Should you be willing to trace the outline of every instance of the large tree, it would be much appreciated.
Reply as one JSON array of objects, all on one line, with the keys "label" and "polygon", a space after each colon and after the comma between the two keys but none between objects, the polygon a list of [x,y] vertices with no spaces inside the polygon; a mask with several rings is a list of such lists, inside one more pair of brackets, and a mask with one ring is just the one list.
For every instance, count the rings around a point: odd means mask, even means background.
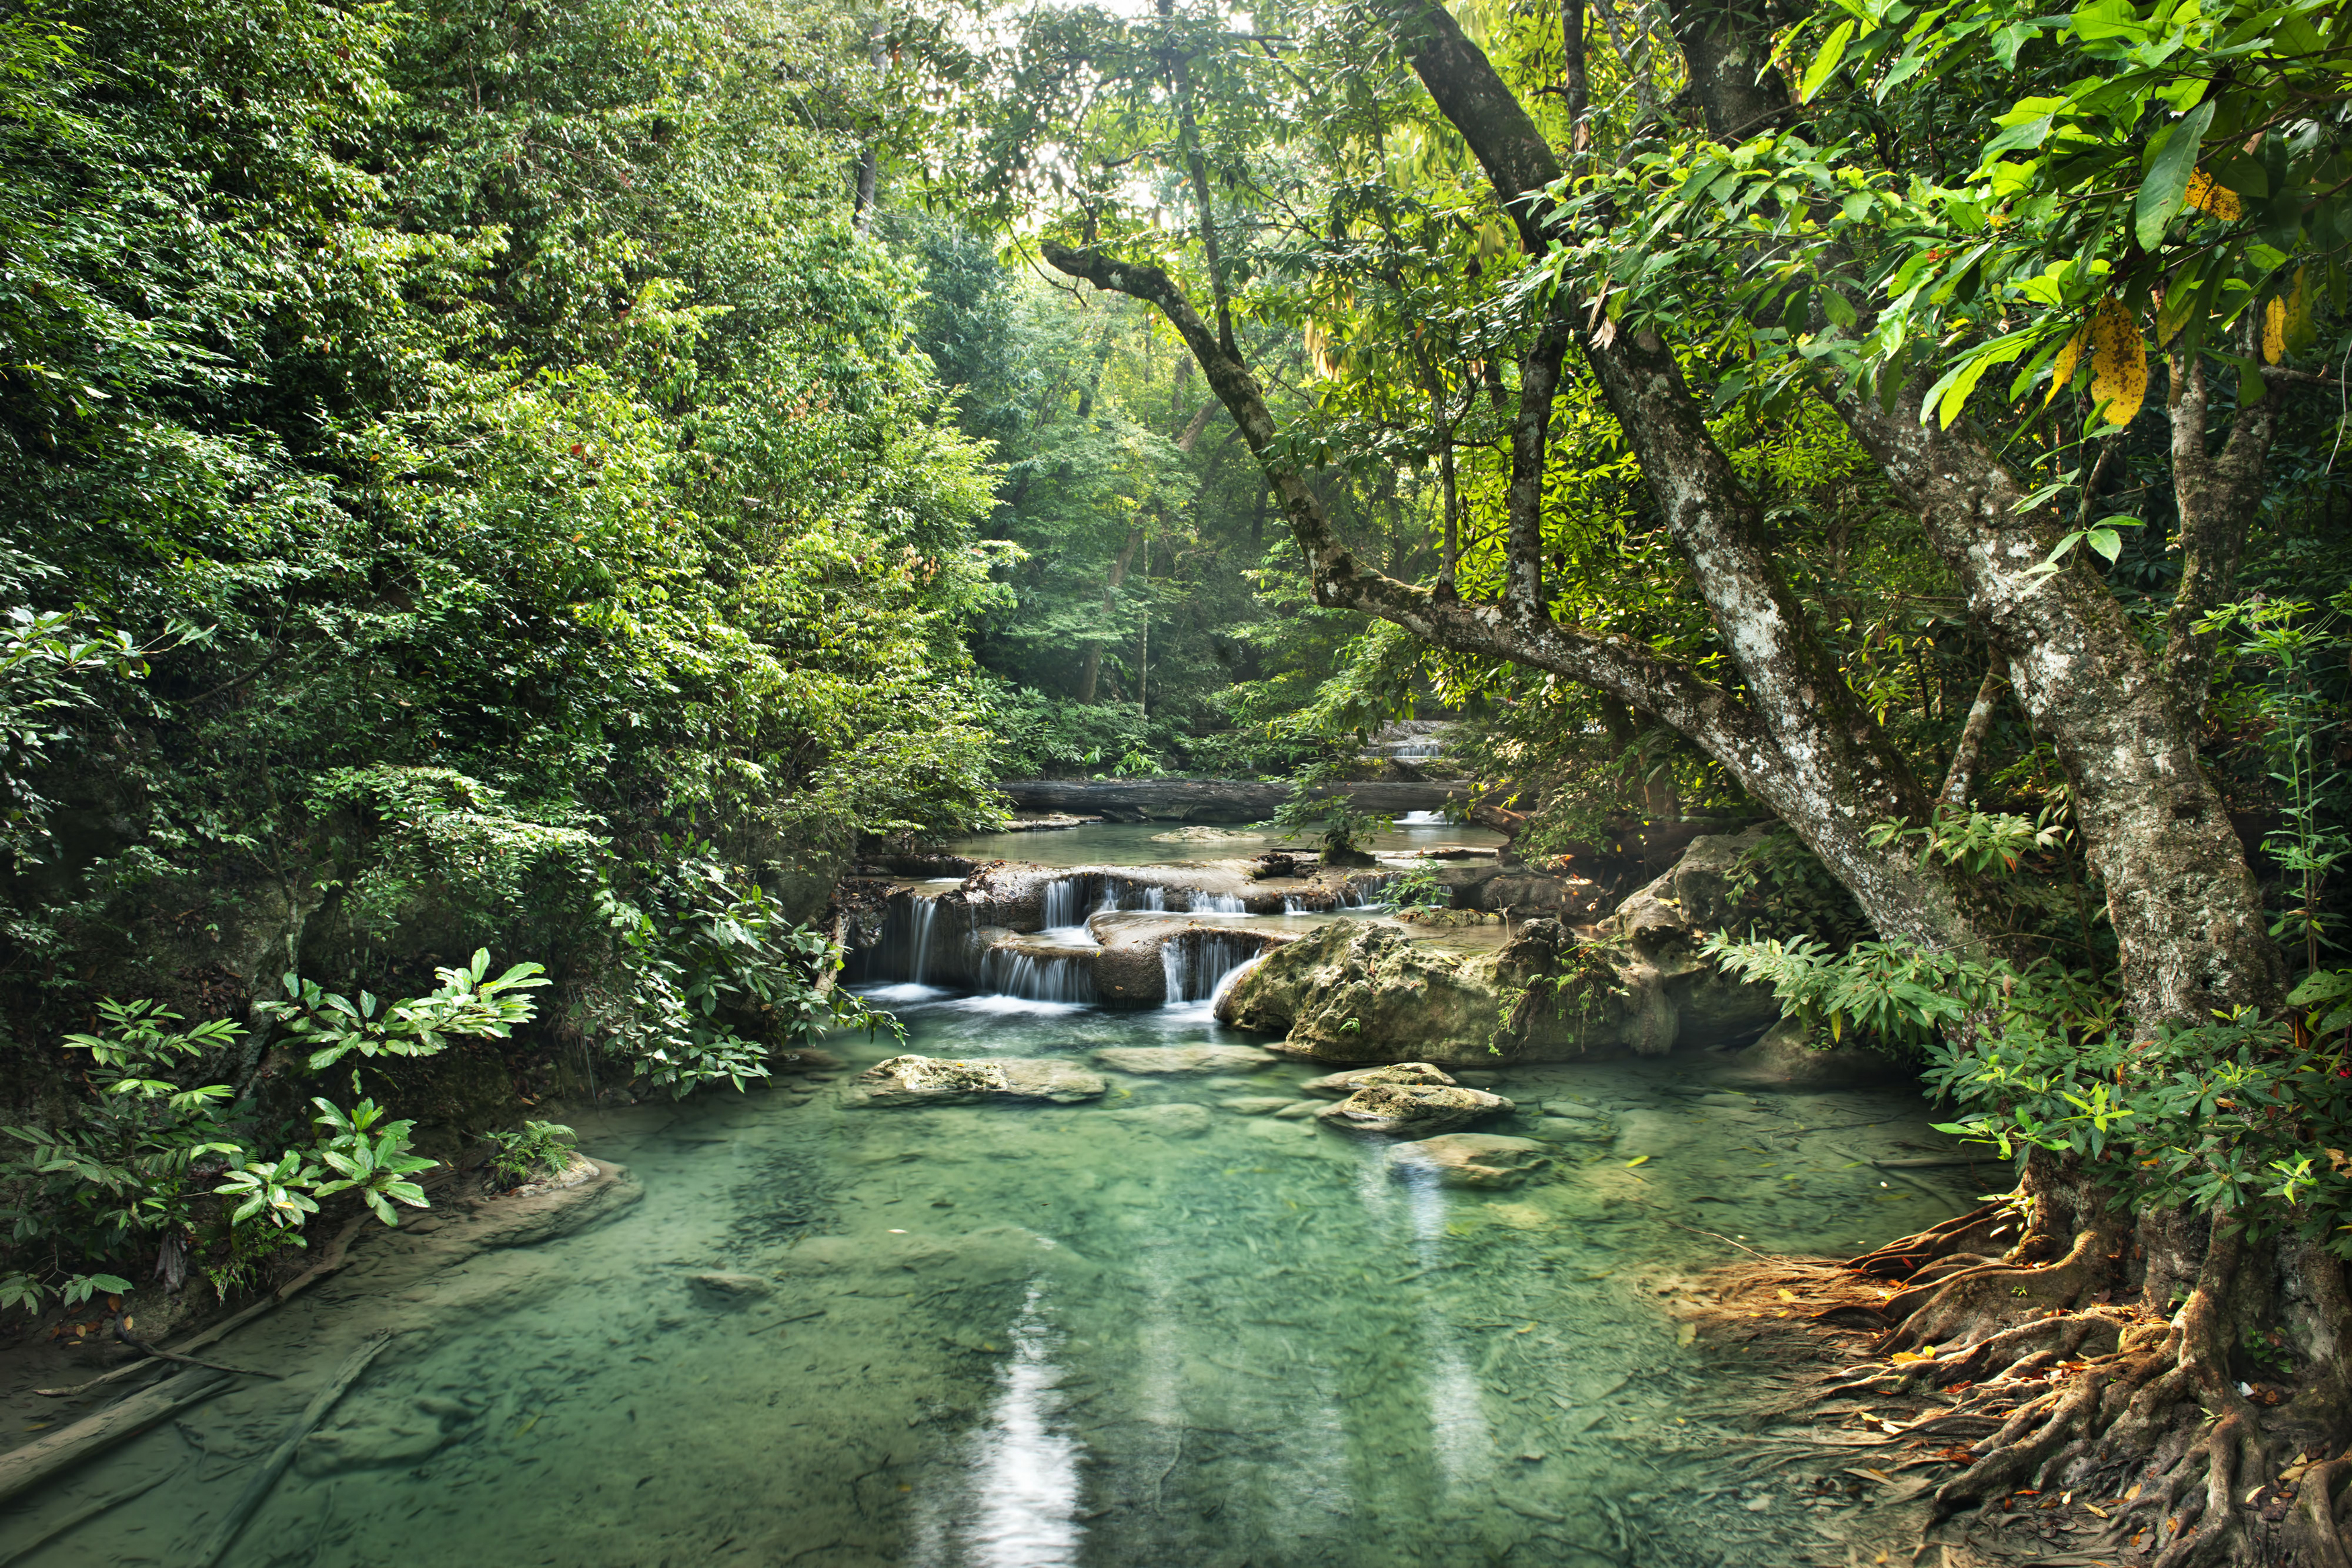
[{"label": "large tree", "polygon": [[[1369,612],[1433,645],[1575,681],[1671,726],[1797,832],[1890,940],[1997,958],[2007,937],[1996,894],[1957,857],[1919,852],[1918,834],[1979,764],[1964,737],[1947,789],[1920,777],[1791,590],[1781,539],[1719,437],[1710,375],[1772,411],[1806,400],[1831,409],[1917,524],[2024,716],[2053,750],[2112,928],[2126,1031],[2203,1027],[2220,1012],[2278,1010],[2284,974],[2242,843],[2198,754],[2217,632],[2259,499],[2289,356],[2337,251],[2339,74],[2319,6],[2241,7],[2193,17],[2102,0],[2068,21],[1993,3],[1937,15],[1876,5],[1804,34],[1814,104],[1790,92],[1770,20],[1693,0],[1669,5],[1693,125],[1648,118],[1597,171],[1582,11],[1475,14],[1496,55],[1424,0],[1382,0],[1345,13],[1259,11],[1253,34],[1163,6],[1157,23],[1042,27],[1018,64],[1024,107],[999,141],[999,168],[1051,172],[1059,210],[1042,253],[1061,272],[1157,307],[1183,338],[1276,487],[1323,603]],[[1318,445],[1286,419],[1236,326],[1297,295],[1302,183],[1280,171],[1312,155],[1341,172],[1368,131],[1386,158],[1406,134],[1467,151],[1517,239],[1518,267],[1492,295],[1510,322],[1508,480],[1492,498],[1501,569],[1471,592],[1448,551],[1435,581],[1399,580],[1352,552],[1320,499]],[[2043,1159],[2029,1174],[2032,1226],[2009,1255],[1898,1299],[1918,1340],[1983,1342],[2011,1360],[2088,1332],[2067,1310],[2143,1280],[2190,1287],[2166,1335],[2011,1429],[1941,1495],[1952,1509],[2050,1469],[2147,1459],[2180,1524],[2165,1561],[2211,1560],[2252,1549],[2234,1497],[2263,1459],[2262,1424],[2228,1374],[2232,1342],[2282,1276],[2314,1283],[2305,1341],[2324,1364],[2294,1420],[2342,1425],[2345,1386],[2333,1345],[2352,1324],[2340,1262],[2309,1243],[2253,1247],[2229,1206],[2145,1214],[2136,1253],[2096,1170]],[[1617,421],[1713,634],[1709,661],[1591,629],[1546,568],[1559,402],[1580,367]],[[2164,361],[2179,578],[2160,615],[2136,621],[2094,559],[2118,548],[2097,504],[2146,394],[2148,337]],[[1993,366],[2017,364],[2013,400],[2048,373],[2053,438],[1972,392]],[[1143,162],[1181,175],[1191,195],[1176,225],[1137,210],[1131,167]],[[1956,153],[1932,133],[1955,101],[2000,120]],[[1903,1254],[1976,1249],[1992,1226],[1987,1215]],[[1058,119],[1083,131],[1041,157],[1030,128]],[[2220,47],[2234,60],[2219,82],[2181,63]],[[2075,465],[2045,486],[2025,456]],[[1334,198],[1324,219],[1335,236],[1356,219]],[[1400,63],[1427,97],[1409,106]]]}]

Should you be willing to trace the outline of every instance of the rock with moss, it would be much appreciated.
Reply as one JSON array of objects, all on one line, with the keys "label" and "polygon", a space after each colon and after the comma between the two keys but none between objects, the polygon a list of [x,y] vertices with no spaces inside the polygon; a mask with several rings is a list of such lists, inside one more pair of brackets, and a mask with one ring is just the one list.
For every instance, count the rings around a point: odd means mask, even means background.
[{"label": "rock with moss", "polygon": [[851,1103],[876,1106],[1024,1101],[1068,1103],[1098,1098],[1108,1091],[1105,1080],[1069,1062],[1049,1059],[940,1059],[910,1054],[887,1059],[851,1082],[845,1096]]},{"label": "rock with moss", "polygon": [[1344,1097],[1360,1089],[1377,1084],[1428,1083],[1452,1086],[1457,1080],[1434,1065],[1420,1061],[1405,1061],[1371,1068],[1348,1070],[1310,1080],[1299,1086],[1306,1092]]},{"label": "rock with moss", "polygon": [[1462,1063],[1488,1060],[1500,999],[1490,959],[1420,945],[1394,926],[1340,921],[1276,951],[1242,975],[1218,1001],[1218,1020],[1241,1028],[1285,1033],[1284,1051],[1319,1060],[1374,1063],[1409,1060]]},{"label": "rock with moss", "polygon": [[1449,1134],[1395,1145],[1388,1152],[1391,1171],[1402,1176],[1434,1180],[1439,1186],[1486,1189],[1513,1188],[1554,1166],[1554,1155],[1543,1144],[1529,1139],[1483,1134]]},{"label": "rock with moss", "polygon": [[1316,1113],[1324,1123],[1355,1131],[1419,1138],[1447,1132],[1479,1120],[1513,1112],[1517,1106],[1507,1098],[1463,1086],[1418,1083],[1367,1085]]},{"label": "rock with moss", "polygon": [[1662,1051],[1676,1045],[1710,1045],[1768,1028],[1779,1018],[1780,1007],[1769,988],[1725,977],[1699,950],[1705,937],[1718,930],[1742,928],[1754,910],[1745,902],[1743,862],[1762,844],[1769,829],[1761,826],[1738,833],[1697,837],[1671,869],[1628,897],[1606,925],[1627,952],[1620,972],[1638,999],[1641,1025],[1631,1032],[1637,1051]]}]

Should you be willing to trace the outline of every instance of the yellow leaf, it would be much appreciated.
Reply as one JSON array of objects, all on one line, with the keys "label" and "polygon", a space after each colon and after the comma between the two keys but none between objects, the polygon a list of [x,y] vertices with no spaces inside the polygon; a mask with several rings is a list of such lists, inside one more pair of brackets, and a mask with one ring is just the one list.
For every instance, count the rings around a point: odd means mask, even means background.
[{"label": "yellow leaf", "polygon": [[1626,1168],[1632,1168],[1646,1162],[1651,1156],[1644,1155],[1634,1158],[1626,1163]]},{"label": "yellow leaf", "polygon": [[2137,416],[2144,401],[2149,377],[2145,345],[2133,313],[2110,296],[2103,299],[2091,323],[2094,374],[2091,391],[2094,403],[2105,405],[2105,417],[2111,425],[2126,426]]},{"label": "yellow leaf", "polygon": [[2191,172],[2185,198],[2186,205],[2226,221],[2233,221],[2242,216],[2242,206],[2235,193],[2216,183],[2201,169]]},{"label": "yellow leaf", "polygon": [[2099,1518],[2104,1519],[2110,1517],[2106,1511],[2095,1504],[2085,1503],[2085,1508]]},{"label": "yellow leaf", "polygon": [[2061,350],[2053,363],[2051,385],[2045,398],[2045,405],[2072,382],[2078,365],[2081,353],[2089,334],[2089,327],[2086,322]]},{"label": "yellow leaf", "polygon": [[2310,295],[2307,288],[2308,270],[2306,267],[2298,268],[2286,307],[2284,337],[2285,349],[2294,352],[2301,352],[2310,348],[2315,340]]},{"label": "yellow leaf", "polygon": [[2263,338],[2263,351],[2265,362],[2278,364],[2284,356],[2285,306],[2281,298],[2273,297],[2265,307]]},{"label": "yellow leaf", "polygon": [[1794,1302],[1799,1299],[1791,1292],[1785,1289],[1781,1289],[1778,1292],[1779,1299],[1784,1301]]}]

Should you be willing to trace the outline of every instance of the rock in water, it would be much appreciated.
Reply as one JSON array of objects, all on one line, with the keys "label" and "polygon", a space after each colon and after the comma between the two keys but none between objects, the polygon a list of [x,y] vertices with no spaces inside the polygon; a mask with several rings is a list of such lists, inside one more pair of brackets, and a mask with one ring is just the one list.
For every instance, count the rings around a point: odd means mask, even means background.
[{"label": "rock in water", "polygon": [[1480,1188],[1513,1188],[1552,1165],[1552,1157],[1543,1145],[1529,1139],[1475,1134],[1453,1134],[1396,1145],[1388,1152],[1391,1169],[1401,1175],[1433,1176],[1442,1186]]},{"label": "rock in water", "polygon": [[1135,1125],[1144,1130],[1168,1136],[1199,1136],[1209,1131],[1211,1117],[1206,1108],[1193,1103],[1177,1103],[1120,1110],[1108,1113],[1110,1118]]},{"label": "rock in water", "polygon": [[1417,1137],[1445,1132],[1481,1118],[1512,1112],[1517,1108],[1511,1100],[1480,1091],[1452,1085],[1412,1083],[1404,1084],[1375,1084],[1359,1089],[1346,1099],[1318,1113],[1323,1121],[1356,1130]]},{"label": "rock in water", "polygon": [[1616,1136],[1615,1129],[1608,1123],[1595,1119],[1550,1116],[1537,1120],[1536,1129],[1539,1135],[1551,1141],[1587,1142],[1609,1142]]},{"label": "rock in water", "polygon": [[1379,1084],[1418,1084],[1454,1085],[1457,1080],[1430,1063],[1408,1061],[1379,1067],[1343,1071],[1310,1080],[1300,1086],[1305,1092],[1343,1097],[1363,1087]]},{"label": "rock in water", "polygon": [[1256,1047],[1221,1045],[1195,1045],[1180,1047],[1135,1047],[1105,1049],[1094,1052],[1094,1060],[1101,1065],[1129,1074],[1150,1075],[1213,1071],[1246,1071],[1270,1065],[1277,1059]]},{"label": "rock in water", "polygon": [[1108,1088],[1102,1077],[1066,1062],[1050,1059],[936,1059],[911,1054],[890,1058],[859,1076],[851,1086],[850,1103],[876,1106],[1014,1100],[1041,1100],[1064,1104],[1099,1097]]},{"label": "rock in water", "polygon": [[1217,1102],[1221,1108],[1246,1115],[1270,1114],[1281,1112],[1297,1102],[1283,1096],[1241,1096]]}]

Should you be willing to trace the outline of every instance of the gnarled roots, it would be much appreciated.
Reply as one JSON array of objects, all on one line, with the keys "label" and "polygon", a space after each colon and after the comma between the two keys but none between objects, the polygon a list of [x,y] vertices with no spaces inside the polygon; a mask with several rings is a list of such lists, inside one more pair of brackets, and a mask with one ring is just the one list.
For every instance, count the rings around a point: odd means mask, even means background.
[{"label": "gnarled roots", "polygon": [[1966,1465],[1934,1490],[1936,1531],[1965,1530],[2000,1554],[2000,1526],[2072,1530],[2068,1561],[2121,1561],[2163,1568],[2269,1563],[2352,1568],[2352,1414],[2342,1360],[2352,1348],[2352,1306],[2341,1265],[2314,1246],[2248,1239],[2231,1225],[2178,1214],[2119,1215],[2095,1189],[2035,1162],[2018,1194],[1853,1261],[1849,1268],[1897,1283],[1879,1306],[1889,1324],[1874,1348],[1889,1359],[1843,1375],[1830,1389],[1921,1397],[1932,1407],[1906,1434],[1976,1438],[1947,1454]]}]

